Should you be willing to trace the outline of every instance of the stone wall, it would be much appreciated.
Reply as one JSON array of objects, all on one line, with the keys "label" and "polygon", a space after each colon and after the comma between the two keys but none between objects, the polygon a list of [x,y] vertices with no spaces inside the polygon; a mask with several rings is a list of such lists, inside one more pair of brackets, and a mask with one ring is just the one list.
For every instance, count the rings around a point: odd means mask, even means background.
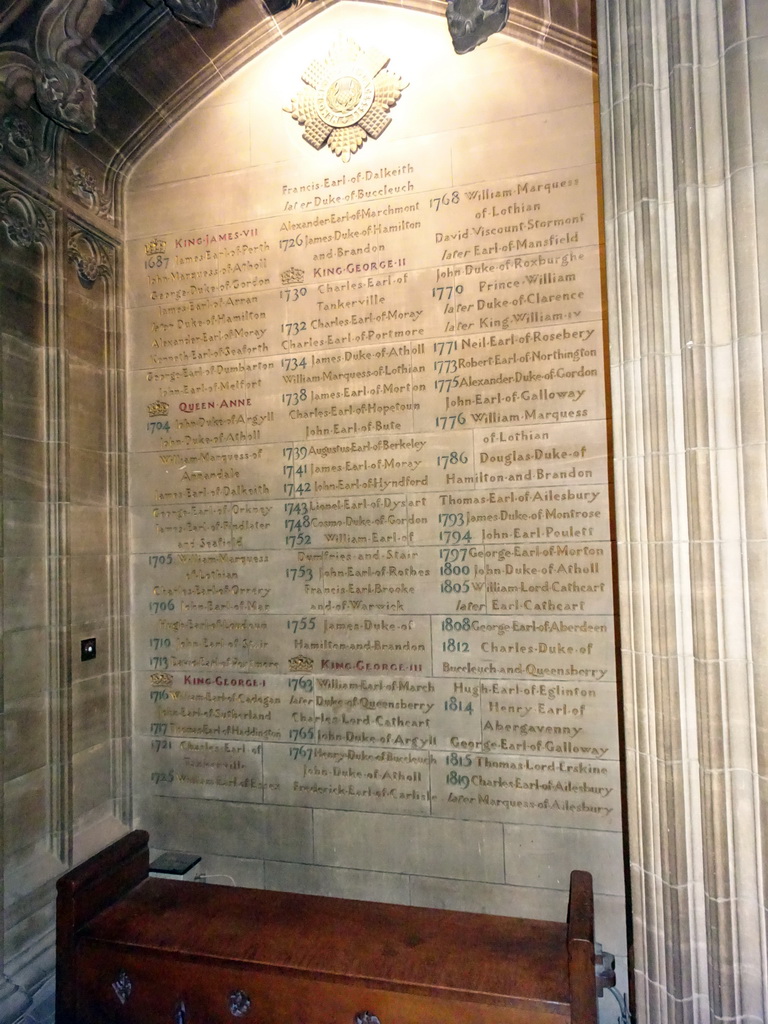
[{"label": "stone wall", "polygon": [[607,256],[615,416],[617,520],[625,696],[628,796],[638,1015],[642,1021],[764,1021],[767,1011],[765,905],[766,658],[765,654],[766,504],[765,304],[766,292],[765,200],[766,110],[762,92],[768,29],[765,6],[758,2],[698,4],[678,3],[601,4],[601,102],[605,159]]},{"label": "stone wall", "polygon": [[[496,37],[472,53],[456,56],[441,20],[430,14],[342,3],[307,20],[205,100],[139,162],[126,189],[127,326],[137,815],[157,844],[204,855],[202,870],[265,886],[562,919],[569,869],[588,865],[596,877],[598,938],[622,960],[626,956],[605,380],[593,76],[588,70],[509,38]],[[391,124],[345,162],[324,146],[313,150],[286,109],[311,61],[322,62],[340,35],[379,49],[408,84],[390,111]]]},{"label": "stone wall", "polygon": [[[87,856],[124,831],[129,820],[130,785],[125,771],[129,725],[124,628],[126,574],[121,553],[124,542],[123,378],[118,306],[120,289],[116,242],[63,198],[40,150],[31,168],[8,161],[7,173],[0,175],[0,330],[3,352],[3,705],[4,771],[3,803],[4,979],[0,999],[0,1018],[12,1020],[52,969],[55,879],[72,862]],[[98,638],[97,659],[81,662],[81,639]]]}]

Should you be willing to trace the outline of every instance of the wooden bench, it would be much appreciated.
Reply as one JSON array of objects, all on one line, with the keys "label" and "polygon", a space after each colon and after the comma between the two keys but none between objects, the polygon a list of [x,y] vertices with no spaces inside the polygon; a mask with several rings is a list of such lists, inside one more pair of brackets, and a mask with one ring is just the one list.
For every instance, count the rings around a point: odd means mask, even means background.
[{"label": "wooden bench", "polygon": [[197,883],[149,877],[148,833],[136,830],[61,878],[57,887],[57,1024],[218,1024],[240,1018],[254,1024],[564,1024],[597,1024],[592,885],[588,872],[572,872],[567,924]]}]

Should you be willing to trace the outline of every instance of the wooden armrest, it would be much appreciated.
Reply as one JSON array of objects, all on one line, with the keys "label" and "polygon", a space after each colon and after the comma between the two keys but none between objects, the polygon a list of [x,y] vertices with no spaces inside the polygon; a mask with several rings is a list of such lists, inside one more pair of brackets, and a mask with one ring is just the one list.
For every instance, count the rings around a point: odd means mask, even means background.
[{"label": "wooden armrest", "polygon": [[77,1024],[76,1015],[75,945],[77,932],[98,913],[118,900],[148,876],[149,868],[148,832],[136,829],[65,874],[57,881],[56,980],[56,1024]]},{"label": "wooden armrest", "polygon": [[572,1024],[597,1024],[597,992],[595,970],[594,939],[594,905],[591,873],[576,870],[571,873],[567,931],[568,963]]}]

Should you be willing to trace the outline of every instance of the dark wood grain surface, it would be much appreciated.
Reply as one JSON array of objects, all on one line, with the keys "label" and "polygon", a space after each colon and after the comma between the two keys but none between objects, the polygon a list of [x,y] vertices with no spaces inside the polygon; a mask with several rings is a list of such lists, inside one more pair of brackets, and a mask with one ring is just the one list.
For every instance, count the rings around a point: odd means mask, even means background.
[{"label": "dark wood grain surface", "polygon": [[572,873],[567,921],[561,923],[187,882],[148,877],[147,833],[136,831],[63,877],[58,884],[57,931],[57,1024],[225,1024],[235,1019],[229,1001],[247,996],[248,1007],[243,1019],[254,1024],[351,1024],[366,1010],[387,1024],[597,1024],[594,962],[592,881],[588,872]]},{"label": "dark wood grain surface", "polygon": [[277,892],[238,889],[222,886],[148,878],[113,906],[99,914],[84,931],[84,937],[119,945],[276,967],[318,976],[332,975],[419,988],[508,997],[512,993],[528,999],[568,1002],[566,924]]}]

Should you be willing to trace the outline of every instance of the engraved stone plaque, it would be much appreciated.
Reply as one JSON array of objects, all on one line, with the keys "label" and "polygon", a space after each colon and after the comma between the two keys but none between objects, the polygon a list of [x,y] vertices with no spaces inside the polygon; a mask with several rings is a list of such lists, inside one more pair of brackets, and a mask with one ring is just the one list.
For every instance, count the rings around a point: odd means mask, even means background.
[{"label": "engraved stone plaque", "polygon": [[[456,105],[439,105],[409,73],[420,119],[398,123],[342,166],[329,151],[303,146],[289,118],[257,108],[275,152],[210,180],[211,193],[182,179],[157,190],[170,204],[150,222],[146,196],[129,260],[131,530],[138,787],[153,806],[195,799],[214,833],[217,804],[263,805],[264,814],[305,814],[319,831],[337,810],[352,824],[322,865],[398,872],[402,858],[361,863],[360,833],[389,851],[392,815],[401,815],[426,837],[417,849],[427,862],[436,835],[457,857],[456,876],[473,883],[506,881],[484,856],[509,827],[604,835],[621,829],[607,412],[596,166],[588,146],[592,93],[582,81],[578,102],[558,91],[483,90],[466,78]],[[324,79],[316,112],[341,130],[373,97],[352,73]]]}]

